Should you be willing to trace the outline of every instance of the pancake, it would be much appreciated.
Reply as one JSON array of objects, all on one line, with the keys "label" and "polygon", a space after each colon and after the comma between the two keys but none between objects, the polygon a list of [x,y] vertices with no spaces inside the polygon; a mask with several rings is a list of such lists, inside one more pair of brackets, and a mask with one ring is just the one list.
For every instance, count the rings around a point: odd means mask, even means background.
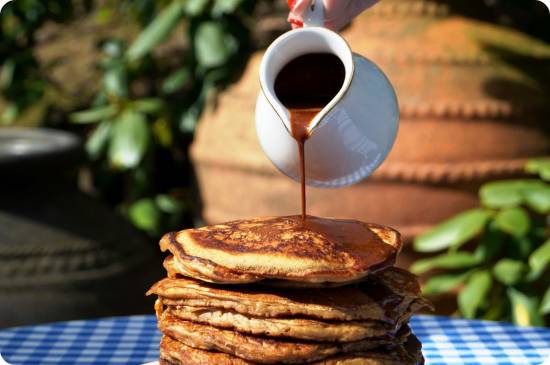
[{"label": "pancake", "polygon": [[219,329],[214,327],[177,319],[168,312],[164,312],[160,317],[158,322],[160,331],[165,335],[169,336],[190,347],[211,351],[223,352],[249,361],[268,364],[281,363],[300,363],[321,360],[334,355],[364,351],[387,345],[403,343],[410,332],[407,326],[401,328],[395,336],[386,336],[358,341],[344,343],[288,341],[265,337],[247,335],[231,330]]},{"label": "pancake", "polygon": [[348,342],[361,340],[366,338],[381,337],[389,334],[394,335],[398,328],[375,321],[337,321],[325,322],[316,320],[300,318],[267,318],[247,316],[234,311],[204,307],[176,306],[169,306],[165,309],[171,315],[179,319],[209,325],[215,327],[234,330],[242,333],[260,336],[291,338],[302,340],[319,341]]},{"label": "pancake", "polygon": [[351,220],[328,219],[309,216],[304,224],[298,215],[284,217],[270,217],[233,221],[228,223],[169,233],[160,240],[161,251],[169,250],[174,256],[175,261],[171,269],[180,274],[215,283],[226,284],[240,284],[272,279],[312,283],[337,283],[344,285],[358,280],[371,273],[393,265],[402,245],[399,233],[388,227]]},{"label": "pancake", "polygon": [[[175,260],[173,255],[170,255],[164,259],[163,266],[167,273],[167,277],[172,278],[177,278],[182,276],[192,278],[205,282],[216,283],[210,278],[205,276],[199,272],[190,270],[189,268],[181,264],[176,260]],[[256,281],[252,283],[259,283],[264,286],[288,288],[325,288],[338,287],[343,285],[343,283],[329,282],[312,282],[294,281],[275,279],[265,279]],[[345,282],[346,285],[357,283],[363,280],[363,277],[354,281]]]},{"label": "pancake", "polygon": [[[423,358],[421,352],[421,347],[414,335],[410,335],[405,345],[354,353],[343,355],[339,355],[308,364],[327,365],[412,365],[423,364]],[[190,347],[167,336],[163,336],[160,345],[160,365],[201,365],[205,364],[228,365],[248,365],[255,363],[225,353],[202,350]]]},{"label": "pancake", "polygon": [[415,312],[427,305],[421,295],[416,276],[404,270],[396,268],[389,268],[382,272],[371,275],[367,280],[359,285],[325,289],[315,288],[304,290],[296,290],[260,287],[251,285],[243,286],[222,286],[210,284],[187,278],[166,278],[154,284],[147,294],[155,294],[159,296],[163,305],[201,307],[230,310],[251,317],[283,318],[302,317],[323,320],[338,320],[342,321],[363,320],[376,320],[396,326],[406,320]]}]

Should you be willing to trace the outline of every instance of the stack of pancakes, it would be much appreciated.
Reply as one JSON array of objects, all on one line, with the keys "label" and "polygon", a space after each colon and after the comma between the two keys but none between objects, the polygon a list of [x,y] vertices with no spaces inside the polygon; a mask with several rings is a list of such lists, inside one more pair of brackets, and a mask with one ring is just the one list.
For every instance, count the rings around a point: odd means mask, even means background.
[{"label": "stack of pancakes", "polygon": [[420,345],[407,325],[410,315],[429,305],[421,296],[416,277],[405,270],[392,267],[401,248],[400,235],[391,228],[349,220],[336,220],[308,217],[305,223],[297,216],[237,221],[167,234],[160,240],[161,249],[172,253],[163,263],[169,276],[155,284],[147,294],[157,294],[156,310],[160,329],[163,334],[160,350],[161,364],[169,365],[190,364],[274,364],[279,363],[340,364],[423,364]]}]

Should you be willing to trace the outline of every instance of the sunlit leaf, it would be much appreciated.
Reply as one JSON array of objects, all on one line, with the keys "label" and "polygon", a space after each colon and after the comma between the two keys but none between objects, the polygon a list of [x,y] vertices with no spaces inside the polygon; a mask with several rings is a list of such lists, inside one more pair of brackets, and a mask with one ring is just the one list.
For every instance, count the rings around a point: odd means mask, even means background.
[{"label": "sunlit leaf", "polygon": [[108,105],[106,106],[102,106],[83,111],[72,113],[70,117],[71,122],[79,124],[95,123],[106,119],[111,118],[117,113],[116,107],[112,105]]},{"label": "sunlit leaf", "polygon": [[187,15],[192,16],[197,16],[201,14],[205,11],[207,6],[210,2],[210,0],[186,0],[184,10]]},{"label": "sunlit leaf", "polygon": [[218,16],[227,13],[232,13],[236,11],[236,10],[241,4],[245,0],[216,0],[213,7],[212,12],[213,16]]},{"label": "sunlit leaf", "polygon": [[411,267],[411,271],[417,274],[420,274],[433,269],[455,269],[468,268],[475,265],[479,262],[478,258],[471,253],[467,252],[450,252],[445,254],[434,257],[418,260]]},{"label": "sunlit leaf", "polygon": [[533,273],[532,276],[537,277],[547,269],[549,268],[550,262],[550,239],[549,239],[539,247],[534,251],[533,251],[529,257],[529,265]]},{"label": "sunlit leaf", "polygon": [[164,103],[162,99],[156,98],[143,98],[133,102],[133,106],[136,111],[141,112],[147,114],[154,114],[159,112],[164,108]]},{"label": "sunlit leaf", "polygon": [[126,97],[128,93],[128,85],[126,69],[125,70],[124,66],[119,64],[117,66],[110,68],[105,71],[104,78],[104,84],[105,90],[109,96],[114,96],[120,98]]},{"label": "sunlit leaf", "polygon": [[4,90],[8,88],[12,84],[14,75],[15,74],[16,62],[13,58],[9,58],[3,62],[0,72],[0,89]]},{"label": "sunlit leaf", "polygon": [[104,121],[97,126],[87,140],[85,146],[86,151],[89,157],[93,160],[98,159],[106,148],[109,140],[111,129],[111,125],[110,121]]},{"label": "sunlit leaf", "polygon": [[539,301],[536,296],[526,294],[513,288],[509,288],[507,291],[508,296],[510,299],[512,307],[512,312],[514,323],[521,326],[544,326],[544,320],[539,311]]},{"label": "sunlit leaf", "polygon": [[523,262],[505,258],[503,258],[497,262],[493,268],[493,274],[497,280],[506,285],[514,285],[521,281],[524,277],[527,271],[527,267]]},{"label": "sunlit leaf", "polygon": [[550,181],[550,159],[536,159],[528,161],[528,162],[526,166],[526,171],[530,173],[534,173],[539,174],[539,176],[543,179],[547,181]]},{"label": "sunlit leaf", "polygon": [[464,283],[470,274],[470,272],[464,272],[466,273],[454,274],[447,274],[434,276],[427,281],[423,287],[424,294],[429,295],[433,295],[446,293],[450,293],[453,289],[457,288],[460,284]]},{"label": "sunlit leaf", "polygon": [[129,61],[134,61],[141,58],[152,50],[156,46],[166,39],[177,25],[183,14],[184,10],[185,2],[181,1],[172,1],[170,5],[165,8],[140,34],[127,51],[126,56]]},{"label": "sunlit leaf", "polygon": [[442,223],[431,230],[417,237],[414,242],[414,247],[417,251],[426,252],[432,252],[441,250],[452,246],[457,247],[477,236],[483,229],[491,215],[489,211],[482,209],[471,209],[455,216]]},{"label": "sunlit leaf", "polygon": [[155,200],[158,207],[163,211],[167,213],[175,213],[180,212],[184,209],[183,203],[179,200],[169,195],[165,194],[161,194],[156,196]]},{"label": "sunlit leaf", "polygon": [[524,190],[529,189],[534,189],[544,187],[545,185],[542,181],[531,179],[526,179],[522,180],[506,180],[487,183],[482,186],[479,193],[482,204],[491,208],[501,208],[517,206],[522,204],[524,200]]},{"label": "sunlit leaf", "polygon": [[470,276],[466,285],[459,294],[457,299],[459,308],[462,315],[467,318],[474,318],[478,309],[484,301],[491,287],[492,280],[489,271],[485,270],[477,271]]},{"label": "sunlit leaf", "polygon": [[121,168],[132,168],[138,165],[146,151],[149,139],[149,132],[146,120],[142,114],[131,110],[127,110],[115,121],[112,129],[109,152],[109,157],[112,165]]},{"label": "sunlit leaf", "polygon": [[522,236],[526,235],[530,228],[531,223],[529,215],[526,210],[520,207],[514,207],[510,208],[506,208],[500,211],[496,214],[494,219],[495,225],[503,231],[509,234],[517,236]]},{"label": "sunlit leaf", "polygon": [[540,309],[540,313],[545,314],[549,314],[550,312],[550,288],[549,286],[546,290],[546,291],[541,302]]},{"label": "sunlit leaf", "polygon": [[1,117],[1,124],[6,125],[13,123],[19,114],[20,111],[18,106],[14,103],[9,103],[4,109],[2,112]]},{"label": "sunlit leaf", "polygon": [[154,234],[159,231],[161,220],[161,213],[153,200],[149,198],[145,198],[137,201],[131,205],[128,211],[128,215],[135,226],[151,234]]},{"label": "sunlit leaf", "polygon": [[194,36],[194,44],[197,60],[200,65],[206,68],[216,67],[221,65],[227,61],[231,55],[237,48],[237,42],[231,34],[227,33],[223,26],[220,22],[212,21],[206,21],[199,24]]},{"label": "sunlit leaf", "polygon": [[524,200],[526,205],[534,211],[540,214],[546,214],[550,213],[550,186],[547,186],[543,188],[529,189],[524,192]]},{"label": "sunlit leaf", "polygon": [[166,78],[162,85],[162,89],[163,93],[168,94],[175,92],[188,82],[190,78],[191,74],[190,70],[187,68],[182,68],[177,71]]}]

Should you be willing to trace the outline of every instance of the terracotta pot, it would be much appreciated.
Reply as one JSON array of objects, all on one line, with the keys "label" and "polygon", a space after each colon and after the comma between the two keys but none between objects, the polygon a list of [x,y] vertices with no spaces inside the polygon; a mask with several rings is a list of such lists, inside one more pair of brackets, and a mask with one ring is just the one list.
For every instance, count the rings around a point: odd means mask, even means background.
[{"label": "terracotta pot", "polygon": [[[343,34],[354,51],[371,59],[382,68],[396,88],[400,104],[401,122],[398,138],[390,157],[374,175],[360,184],[339,190],[308,189],[308,212],[314,215],[348,217],[391,225],[400,230],[407,239],[457,212],[478,204],[477,189],[485,181],[522,175],[524,162],[530,158],[550,155],[548,91],[538,76],[547,74],[550,57],[550,47],[523,34],[500,26],[473,20],[452,14],[444,4],[419,1],[385,0],[358,18]],[[299,186],[277,171],[261,152],[254,130],[254,110],[258,87],[258,69],[261,53],[252,56],[242,79],[220,96],[216,107],[206,112],[198,128],[191,153],[197,172],[204,205],[203,216],[208,223],[261,215],[296,214],[299,210]]]}]

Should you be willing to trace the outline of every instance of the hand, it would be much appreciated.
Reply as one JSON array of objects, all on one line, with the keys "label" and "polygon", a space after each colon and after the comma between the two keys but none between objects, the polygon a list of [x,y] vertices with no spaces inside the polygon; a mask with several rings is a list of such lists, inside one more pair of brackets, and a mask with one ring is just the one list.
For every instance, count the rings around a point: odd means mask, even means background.
[{"label": "hand", "polygon": [[[353,18],[374,4],[379,0],[323,0],[325,11],[325,27],[336,31],[339,30],[349,23]],[[291,24],[293,28],[302,27],[303,25],[303,20],[302,16],[305,12],[311,0],[288,0],[288,5],[290,9],[288,20]]]}]

